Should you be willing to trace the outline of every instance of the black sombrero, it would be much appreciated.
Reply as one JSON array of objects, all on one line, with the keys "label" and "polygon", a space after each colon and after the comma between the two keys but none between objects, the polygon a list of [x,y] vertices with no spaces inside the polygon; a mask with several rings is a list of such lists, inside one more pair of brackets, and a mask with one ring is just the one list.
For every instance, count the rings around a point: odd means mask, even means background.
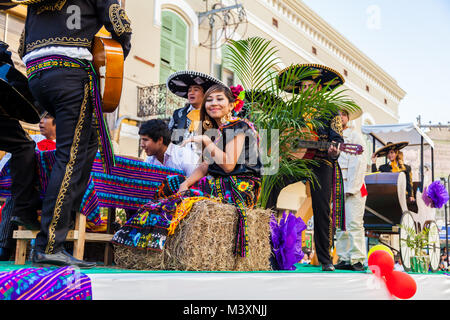
[{"label": "black sombrero", "polygon": [[190,86],[197,85],[202,87],[205,93],[212,85],[219,84],[227,87],[224,83],[217,79],[213,77],[203,73],[195,71],[186,70],[177,72],[169,76],[166,83],[167,88],[174,94],[183,98],[187,98],[188,90]]},{"label": "black sombrero", "polygon": [[62,0],[10,0],[5,2],[11,2],[16,4],[29,5],[35,4],[48,3],[54,3]]},{"label": "black sombrero", "polygon": [[[292,65],[279,72],[277,79],[278,85],[282,90],[289,92],[295,91],[294,92],[298,93],[301,86],[301,81],[311,80],[316,82],[316,83],[320,81],[320,84],[324,87],[328,85],[331,90],[345,83],[344,77],[337,71],[329,67],[317,64],[298,64],[296,65]],[[314,71],[314,74],[306,77],[298,78],[299,74],[298,70],[302,69],[305,68],[309,71]],[[292,79],[283,79],[288,76],[292,77]],[[284,82],[287,85],[283,85]]]},{"label": "black sombrero", "polygon": [[407,142],[401,142],[395,143],[389,142],[384,146],[375,151],[375,156],[378,157],[386,156],[389,152],[391,150],[400,150],[406,147],[409,143]]},{"label": "black sombrero", "polygon": [[12,118],[32,124],[39,123],[41,116],[44,111],[33,103],[34,99],[28,87],[28,81],[25,76],[12,66],[6,63],[0,63],[0,114]]}]

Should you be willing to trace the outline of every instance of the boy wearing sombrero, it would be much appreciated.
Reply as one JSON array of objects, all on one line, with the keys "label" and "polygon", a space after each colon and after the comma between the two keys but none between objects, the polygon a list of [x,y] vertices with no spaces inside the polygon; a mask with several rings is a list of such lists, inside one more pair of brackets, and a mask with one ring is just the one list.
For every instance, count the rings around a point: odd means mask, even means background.
[{"label": "boy wearing sombrero", "polygon": [[[413,202],[415,201],[413,190],[412,177],[411,167],[403,163],[403,154],[400,150],[404,148],[408,145],[408,142],[399,142],[397,143],[387,142],[387,144],[375,151],[372,157],[372,172],[378,172],[376,171],[387,172],[405,172],[406,176],[406,189],[407,197],[408,201]],[[385,156],[389,161],[389,163],[383,164],[377,170],[376,160],[378,157],[382,157]]]},{"label": "boy wearing sombrero", "polygon": [[[332,144],[328,150],[317,150],[314,159],[319,165],[310,167],[317,179],[318,183],[311,184],[311,190],[312,204],[314,215],[314,240],[318,261],[321,263],[323,271],[334,271],[335,269],[332,263],[331,254],[331,250],[333,238],[333,215],[337,224],[342,225],[343,219],[343,201],[335,202],[332,210],[332,198],[343,200],[343,196],[339,195],[336,191],[343,190],[333,183],[334,178],[339,170],[337,160],[339,156],[339,151]],[[328,67],[315,64],[303,64],[289,67],[279,73],[278,78],[278,84],[280,88],[288,92],[304,92],[312,88],[318,91],[322,90],[322,86],[328,86],[328,90],[332,90],[344,83],[343,77],[336,71]],[[317,119],[322,125],[314,128],[320,141],[343,143],[341,118],[337,112],[330,116]],[[275,208],[279,193],[286,186],[299,180],[292,176],[284,176],[279,183],[273,189],[269,198],[267,208]],[[292,71],[306,68],[312,71],[312,76],[303,78],[299,80],[291,77]]]},{"label": "boy wearing sombrero", "polygon": [[[169,128],[172,132],[172,143],[179,144],[184,140],[195,135],[200,119],[200,109],[205,92],[214,84],[224,84],[219,80],[206,74],[200,72],[188,70],[184,70],[175,73],[169,76],[166,83],[167,88],[174,94],[188,100],[185,106],[174,111],[169,123]],[[193,142],[187,145],[196,152],[199,153],[198,147]]]},{"label": "boy wearing sombrero", "polygon": [[[365,155],[350,155],[343,152],[338,160],[342,173],[344,183],[345,199],[345,218],[346,231],[336,230],[336,252],[339,257],[339,263],[334,267],[337,269],[360,271],[365,271],[364,262],[366,254],[365,234],[363,220],[367,195],[364,183],[364,179],[367,163]],[[354,126],[350,125],[350,121],[357,119],[362,115],[362,110],[360,109],[351,112],[344,110],[340,110],[343,128],[343,135],[345,143],[364,145],[362,134]]]}]

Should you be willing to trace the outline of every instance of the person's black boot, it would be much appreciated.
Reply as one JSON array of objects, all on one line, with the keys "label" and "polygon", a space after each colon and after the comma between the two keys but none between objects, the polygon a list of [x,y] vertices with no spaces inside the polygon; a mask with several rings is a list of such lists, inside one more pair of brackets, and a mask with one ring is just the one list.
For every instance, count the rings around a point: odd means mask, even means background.
[{"label": "person's black boot", "polygon": [[12,250],[8,248],[6,248],[0,247],[0,261],[9,261],[12,253]]},{"label": "person's black boot", "polygon": [[84,269],[85,268],[92,268],[96,266],[96,262],[89,262],[77,259],[72,256],[64,250],[54,254],[47,254],[37,251],[35,248],[31,259],[32,261],[32,265],[40,267],[55,266],[63,267],[64,266],[73,266]]},{"label": "person's black boot", "polygon": [[340,270],[352,270],[352,268],[349,262],[347,261],[340,261],[336,266],[335,264],[335,269]]},{"label": "person's black boot", "polygon": [[331,264],[322,264],[322,271],[335,271],[335,269],[334,265],[330,263]]}]

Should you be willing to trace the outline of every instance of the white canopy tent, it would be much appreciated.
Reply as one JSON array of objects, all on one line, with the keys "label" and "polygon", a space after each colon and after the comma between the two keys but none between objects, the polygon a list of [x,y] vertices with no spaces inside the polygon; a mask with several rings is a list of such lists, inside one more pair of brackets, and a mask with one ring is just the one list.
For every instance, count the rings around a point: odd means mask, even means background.
[{"label": "white canopy tent", "polygon": [[414,149],[420,148],[420,174],[421,180],[423,183],[424,151],[426,147],[430,149],[431,153],[431,166],[432,178],[434,182],[434,143],[430,137],[414,123],[401,123],[399,124],[369,125],[363,125],[361,129],[363,133],[371,136],[373,140],[373,152],[377,149],[387,144],[387,142],[393,142],[393,143],[406,141],[410,144],[404,149],[416,148]]}]

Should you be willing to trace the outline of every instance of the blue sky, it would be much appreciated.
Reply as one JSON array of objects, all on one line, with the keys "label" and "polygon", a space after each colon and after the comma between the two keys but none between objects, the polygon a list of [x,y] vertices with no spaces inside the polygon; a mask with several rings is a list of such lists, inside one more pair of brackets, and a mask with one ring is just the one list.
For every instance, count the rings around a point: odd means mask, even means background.
[{"label": "blue sky", "polygon": [[407,94],[400,104],[399,114],[401,122],[416,122],[416,116],[421,115],[422,123],[434,122],[447,123],[450,119],[450,0],[370,0],[303,0],[303,2],[318,14],[340,33],[395,79],[400,86]]}]

